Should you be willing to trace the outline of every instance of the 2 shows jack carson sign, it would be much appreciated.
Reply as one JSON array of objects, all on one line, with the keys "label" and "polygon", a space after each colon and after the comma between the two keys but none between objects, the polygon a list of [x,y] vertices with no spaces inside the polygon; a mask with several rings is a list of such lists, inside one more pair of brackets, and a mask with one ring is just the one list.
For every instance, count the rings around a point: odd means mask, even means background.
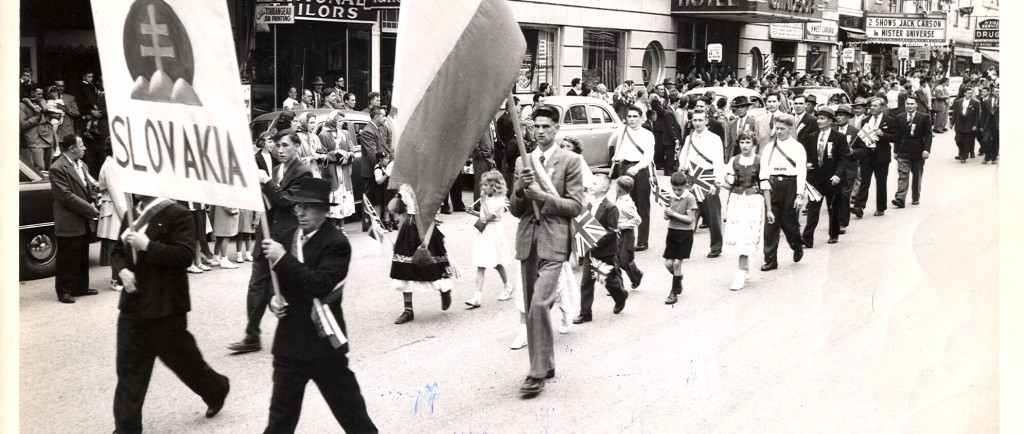
[{"label": "2 shows jack carson sign", "polygon": [[106,90],[113,157],[118,166],[119,182],[127,192],[261,211],[263,206],[246,121],[246,115],[240,86],[225,85],[238,82],[238,71],[226,4],[218,1],[164,0],[137,0],[133,2],[93,1],[93,14]]}]

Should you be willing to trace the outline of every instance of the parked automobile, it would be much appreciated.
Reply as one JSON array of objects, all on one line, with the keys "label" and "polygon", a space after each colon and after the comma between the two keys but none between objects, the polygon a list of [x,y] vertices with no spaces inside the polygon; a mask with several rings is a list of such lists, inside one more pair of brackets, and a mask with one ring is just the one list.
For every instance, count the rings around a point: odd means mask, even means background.
[{"label": "parked automobile", "polygon": [[[846,92],[839,88],[819,86],[810,86],[804,87],[794,87],[790,89],[794,96],[805,95],[814,95],[819,106],[824,104],[833,109],[837,109],[840,104],[853,104]],[[813,110],[809,106],[807,110]]]},{"label": "parked automobile", "polygon": [[[353,138],[357,137],[359,133],[370,121],[369,114],[361,111],[339,110],[345,117],[345,121],[339,126],[350,132]],[[276,111],[258,116],[249,124],[253,143],[263,133],[270,130],[283,111]],[[358,168],[362,158],[361,148],[355,144],[352,149],[354,154],[353,161],[353,191],[356,195],[355,199],[356,203],[361,203],[363,187],[363,178],[358,175]],[[318,127],[322,125],[327,115],[334,110],[324,109],[316,109],[312,110],[295,110],[296,116],[306,112],[316,116]]]},{"label": "parked automobile", "polygon": [[752,104],[748,110],[748,116],[758,116],[766,112],[764,100],[760,93],[749,88],[737,87],[705,87],[693,89],[684,93],[683,96],[696,96],[703,95],[710,91],[716,94],[711,104],[717,107],[720,100],[726,99],[726,104],[725,111],[727,115],[732,115],[732,105],[736,98],[740,96],[746,96]]},{"label": "parked automobile", "polygon": [[20,280],[29,280],[55,276],[55,260],[57,249],[55,242],[53,212],[53,200],[50,183],[47,176],[22,159],[19,163],[19,276]]},{"label": "parked automobile", "polygon": [[582,144],[584,161],[596,172],[606,172],[610,167],[610,155],[608,143],[614,132],[624,126],[613,108],[603,101],[595,98],[576,96],[553,96],[542,99],[543,104],[551,106],[558,110],[561,119],[559,132],[556,136],[556,141],[568,135],[579,139]]}]

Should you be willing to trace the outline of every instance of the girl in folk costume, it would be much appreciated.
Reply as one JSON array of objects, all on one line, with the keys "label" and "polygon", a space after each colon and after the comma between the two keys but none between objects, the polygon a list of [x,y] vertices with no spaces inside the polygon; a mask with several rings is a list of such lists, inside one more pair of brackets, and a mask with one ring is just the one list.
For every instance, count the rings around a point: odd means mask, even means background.
[{"label": "girl in folk costume", "polygon": [[[450,308],[453,270],[449,262],[444,244],[444,236],[433,224],[429,233],[429,242],[425,249],[429,256],[427,261],[413,260],[422,243],[416,224],[417,214],[415,194],[409,184],[403,184],[399,189],[399,194],[388,203],[388,210],[399,215],[400,229],[395,243],[390,275],[393,288],[403,293],[404,311],[396,320],[394,324],[404,324],[414,319],[412,300],[413,291],[427,292],[440,291],[443,311]],[[433,218],[427,215],[419,218]]]},{"label": "girl in folk costume", "polygon": [[352,147],[356,145],[356,141],[351,132],[346,129],[344,123],[338,123],[344,116],[338,111],[332,111],[328,115],[318,136],[322,151],[327,157],[319,162],[322,179],[330,180],[332,189],[330,196],[331,202],[338,204],[330,208],[327,215],[328,219],[339,229],[343,227],[343,220],[355,212],[354,196],[351,176],[353,157]]},{"label": "girl in folk costume", "polygon": [[316,161],[326,160],[326,156],[321,145],[319,138],[314,131],[316,124],[316,116],[308,112],[304,112],[294,119],[297,124],[293,124],[293,128],[296,132],[300,140],[299,155],[300,160],[310,168],[314,177],[321,177],[320,165]]},{"label": "girl in folk costume", "polygon": [[502,217],[507,211],[506,198],[506,186],[503,175],[496,170],[491,170],[481,175],[480,198],[480,212],[473,211],[471,206],[467,212],[480,217],[474,225],[478,230],[474,245],[472,264],[477,267],[476,282],[476,289],[472,298],[464,303],[471,309],[480,307],[481,297],[486,270],[493,267],[498,273],[503,283],[506,293],[511,293],[511,288],[504,265],[512,262],[512,256],[505,238]]},{"label": "girl in folk costume", "polygon": [[724,248],[739,255],[738,270],[730,289],[734,291],[743,289],[750,256],[761,252],[764,224],[765,219],[772,224],[775,218],[770,208],[771,198],[768,180],[759,179],[761,159],[753,152],[757,147],[755,135],[745,132],[739,138],[740,154],[731,158],[727,165],[724,180],[722,202],[726,204],[722,214],[726,216],[726,224],[724,230]]}]

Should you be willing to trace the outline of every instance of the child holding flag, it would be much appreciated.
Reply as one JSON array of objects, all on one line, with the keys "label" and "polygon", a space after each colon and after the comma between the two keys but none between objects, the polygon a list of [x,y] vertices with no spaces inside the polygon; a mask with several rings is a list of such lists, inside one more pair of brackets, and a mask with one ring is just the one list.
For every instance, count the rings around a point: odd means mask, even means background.
[{"label": "child holding flag", "polygon": [[574,325],[592,321],[592,307],[594,299],[594,284],[599,278],[603,278],[605,287],[615,302],[613,313],[618,315],[624,308],[628,293],[623,289],[617,256],[617,249],[619,212],[615,205],[607,196],[610,186],[610,181],[607,175],[599,174],[594,176],[591,190],[594,195],[593,201],[587,206],[588,210],[592,210],[594,218],[603,226],[606,232],[587,253],[584,264],[581,288],[581,306],[579,315],[573,320]]},{"label": "child holding flag", "polygon": [[512,291],[504,265],[511,262],[512,257],[504,235],[504,227],[501,221],[502,215],[507,212],[506,195],[506,185],[503,175],[496,170],[491,170],[481,175],[480,190],[480,212],[473,211],[472,207],[466,209],[468,213],[479,216],[478,220],[474,225],[478,230],[474,245],[472,264],[477,267],[476,283],[476,289],[472,298],[464,303],[471,309],[479,308],[481,300],[485,274],[488,268],[494,268],[498,273],[503,283],[506,294]]},{"label": "child holding flag", "polygon": [[689,258],[692,249],[694,226],[698,206],[695,198],[688,188],[690,178],[682,172],[677,172],[671,175],[671,185],[674,196],[665,211],[665,219],[669,221],[665,250],[663,256],[666,268],[672,276],[672,289],[665,303],[670,305],[677,303],[677,296],[682,293],[682,261]]}]

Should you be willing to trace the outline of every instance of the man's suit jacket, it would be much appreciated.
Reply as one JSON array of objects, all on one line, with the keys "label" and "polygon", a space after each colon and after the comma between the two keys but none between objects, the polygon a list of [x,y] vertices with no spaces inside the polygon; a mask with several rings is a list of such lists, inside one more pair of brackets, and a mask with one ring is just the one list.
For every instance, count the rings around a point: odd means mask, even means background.
[{"label": "man's suit jacket", "polygon": [[[99,213],[93,203],[92,192],[92,183],[87,175],[84,181],[78,174],[73,164],[66,155],[62,155],[50,166],[49,177],[54,201],[53,210],[55,235],[61,237],[70,237],[86,235],[90,230],[90,223]],[[82,162],[83,170],[88,175],[88,167]]]},{"label": "man's suit jacket", "polygon": [[604,228],[608,232],[597,241],[595,247],[589,252],[594,258],[601,258],[613,257],[617,254],[618,224],[619,213],[616,206],[606,197],[604,197],[593,212],[594,217]]},{"label": "man's suit jacket", "polygon": [[[846,128],[845,135],[850,151],[845,160],[842,164],[845,166],[845,175],[848,179],[851,176],[856,176],[860,162],[868,152],[868,149],[863,141],[859,136],[860,129],[848,124]],[[835,132],[839,132],[838,127],[834,127]],[[851,119],[850,124],[854,123]]]},{"label": "man's suit jacket", "polygon": [[[874,151],[869,148],[865,157],[879,163],[889,163],[892,159],[892,144],[899,140],[899,131],[894,117],[888,115],[882,114],[880,124],[878,130],[878,139]],[[864,121],[864,125],[869,125],[874,117],[869,115]]]},{"label": "man's suit jacket", "polygon": [[[347,343],[336,349],[332,347],[327,339],[319,336],[311,315],[313,299],[326,296],[347,276],[351,258],[351,246],[346,236],[328,223],[324,223],[302,247],[303,262],[299,261],[294,250],[297,227],[273,237],[289,252],[273,265],[273,269],[279,276],[281,295],[287,301],[286,316],[279,320],[272,351],[274,355],[307,360],[345,354],[348,350]],[[328,304],[342,332],[347,333],[340,297]]]},{"label": "man's suit jacket", "polygon": [[57,140],[60,140],[67,135],[75,132],[75,119],[79,118],[80,114],[76,100],[74,96],[65,93],[61,95],[61,98],[65,107],[63,121],[57,131]]},{"label": "man's suit jacket", "polygon": [[359,133],[357,140],[361,148],[361,156],[360,175],[364,178],[371,178],[374,176],[373,171],[378,162],[376,157],[376,153],[382,151],[387,151],[385,144],[385,139],[380,128],[371,121]]},{"label": "man's suit jacket", "polygon": [[931,152],[932,138],[933,138],[931,117],[923,112],[919,110],[914,113],[913,122],[908,122],[907,115],[903,114],[896,118],[900,134],[900,138],[894,150],[898,157],[913,160],[918,160],[922,159],[922,152],[925,151]]},{"label": "man's suit jacket", "polygon": [[[759,136],[757,123],[753,116],[748,114],[745,119],[743,127],[738,125],[740,118],[737,117],[729,121],[728,127],[729,145],[725,156],[724,161],[728,161],[733,156],[739,154],[738,145],[738,140],[739,136],[738,131],[742,128],[742,131],[747,131],[755,134],[756,137]],[[758,152],[765,147],[765,143],[759,143]]]},{"label": "man's suit jacket", "polygon": [[793,136],[800,140],[804,137],[811,134],[817,134],[820,130],[817,124],[816,117],[806,111],[802,115],[798,117],[798,123],[794,128]]},{"label": "man's suit jacket", "polygon": [[[772,113],[766,112],[756,119],[757,123],[757,134],[759,145],[759,150],[772,140],[774,136],[774,132],[772,126]],[[781,111],[776,111],[775,116],[777,119],[782,113]]]},{"label": "man's suit jacket", "polygon": [[979,121],[979,127],[986,130],[991,129],[998,131],[999,129],[999,106],[994,104],[995,98],[989,98],[982,106],[982,115]]},{"label": "man's suit jacket", "polygon": [[[926,113],[930,112],[931,110],[929,103],[930,92],[928,91],[924,87],[920,87],[914,94],[918,102],[918,111]],[[904,103],[905,105],[905,98]]]},{"label": "man's suit jacket", "polygon": [[967,103],[968,106],[966,115],[962,112],[965,102],[965,98],[959,98],[953,103],[952,112],[952,120],[955,132],[962,133],[971,133],[972,129],[978,126],[981,116],[981,105],[977,100],[969,99]]},{"label": "man's suit jacket", "polygon": [[[296,158],[289,164],[281,164],[276,167],[270,181],[262,185],[262,191],[270,205],[267,214],[270,224],[270,228],[272,237],[295,228],[298,224],[297,218],[292,211],[295,203],[284,196],[293,195],[299,190],[300,180],[305,177],[313,176],[309,167]],[[262,232],[258,232],[257,241],[257,247],[262,239]],[[283,171],[281,181],[277,182],[277,174]],[[257,248],[258,253],[262,253],[262,248]]]},{"label": "man's suit jacket", "polygon": [[[833,130],[829,130],[827,140],[826,153],[823,157],[823,161],[819,164],[818,144],[819,134],[806,135],[800,140],[806,151],[809,168],[807,178],[810,183],[820,190],[836,190],[841,184],[834,186],[830,183],[831,176],[838,176],[842,182],[844,180],[848,169],[846,157],[851,152],[845,136]],[[827,153],[828,147],[832,150],[830,157]]]},{"label": "man's suit jacket", "polygon": [[[530,255],[532,246],[535,242],[538,257],[545,260],[561,262],[567,260],[571,245],[570,220],[583,212],[583,191],[581,159],[574,153],[561,149],[557,147],[543,169],[549,174],[556,191],[553,197],[540,204],[540,220],[535,214],[533,201],[527,199],[520,179],[520,175],[524,167],[523,157],[517,158],[515,187],[511,196],[510,213],[519,219],[516,242],[516,260],[526,260]],[[546,189],[537,174],[535,181]],[[524,158],[533,158],[529,154]],[[533,152],[541,152],[539,148]]]},{"label": "man's suit jacket", "polygon": [[[188,209],[176,203],[172,203],[154,215],[146,226],[145,233],[150,240],[147,251],[136,251],[137,260],[133,260],[130,248],[122,242],[114,243],[111,254],[111,261],[114,270],[128,269],[134,272],[138,291],[134,293],[122,292],[118,307],[123,314],[139,318],[157,318],[190,312],[189,284],[186,269],[194,261],[195,233],[193,219]],[[128,219],[123,219],[121,233],[128,229],[130,223]]]}]

